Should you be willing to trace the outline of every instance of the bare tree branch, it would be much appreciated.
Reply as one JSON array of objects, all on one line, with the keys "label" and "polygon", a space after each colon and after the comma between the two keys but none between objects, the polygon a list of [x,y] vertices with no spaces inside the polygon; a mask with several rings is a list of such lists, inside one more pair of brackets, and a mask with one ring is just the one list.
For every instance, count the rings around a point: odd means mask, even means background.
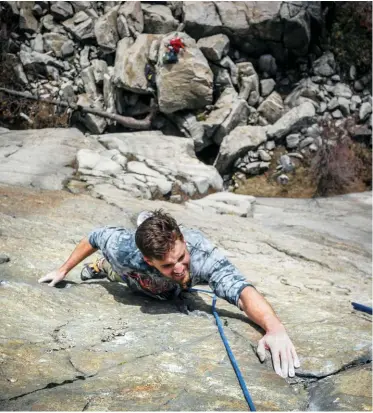
[{"label": "bare tree branch", "polygon": [[152,120],[158,110],[158,107],[153,98],[150,105],[150,111],[146,118],[139,120],[132,117],[128,117],[95,109],[90,107],[73,104],[69,104],[68,102],[64,101],[51,100],[38,97],[28,92],[21,92],[1,87],[0,86],[0,91],[11,95],[42,102],[74,110],[78,110],[85,113],[90,113],[97,116],[113,120],[127,128],[141,130],[145,130],[150,129]]}]

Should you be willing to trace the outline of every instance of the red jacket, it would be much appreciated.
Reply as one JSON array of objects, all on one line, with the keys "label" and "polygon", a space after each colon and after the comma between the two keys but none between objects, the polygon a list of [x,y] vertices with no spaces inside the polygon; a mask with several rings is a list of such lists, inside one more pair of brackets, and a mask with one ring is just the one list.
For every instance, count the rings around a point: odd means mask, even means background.
[{"label": "red jacket", "polygon": [[173,48],[176,53],[180,53],[179,52],[182,47],[184,50],[185,46],[182,40],[178,37],[177,38],[173,38],[169,43]]}]

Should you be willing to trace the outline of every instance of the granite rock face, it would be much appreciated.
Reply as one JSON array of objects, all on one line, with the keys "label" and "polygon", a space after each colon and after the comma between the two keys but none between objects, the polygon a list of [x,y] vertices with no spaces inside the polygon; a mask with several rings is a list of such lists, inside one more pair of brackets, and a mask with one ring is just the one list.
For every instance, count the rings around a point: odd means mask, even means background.
[{"label": "granite rock face", "polygon": [[371,410],[371,316],[353,310],[350,301],[357,301],[368,305],[371,301],[371,232],[371,192],[317,200],[257,199],[251,218],[215,213],[212,207],[196,209],[175,204],[131,198],[121,190],[101,191],[101,199],[59,191],[1,186],[0,218],[2,223],[0,250],[10,259],[0,264],[1,278],[0,289],[1,301],[6,311],[1,312],[1,385],[0,409],[8,411],[51,410],[80,410],[185,410],[247,410],[247,406],[211,314],[211,297],[202,293],[191,293],[195,308],[188,316],[176,311],[171,303],[134,295],[124,285],[105,281],[80,282],[80,266],[76,267],[58,289],[38,284],[37,279],[61,264],[80,240],[94,227],[105,225],[122,225],[132,229],[139,211],[163,207],[185,226],[198,228],[241,270],[268,299],[285,325],[297,349],[302,364],[294,379],[285,380],[274,374],[270,361],[260,364],[254,349],[263,333],[235,307],[219,299],[217,306],[227,336],[257,409],[262,410]]}]

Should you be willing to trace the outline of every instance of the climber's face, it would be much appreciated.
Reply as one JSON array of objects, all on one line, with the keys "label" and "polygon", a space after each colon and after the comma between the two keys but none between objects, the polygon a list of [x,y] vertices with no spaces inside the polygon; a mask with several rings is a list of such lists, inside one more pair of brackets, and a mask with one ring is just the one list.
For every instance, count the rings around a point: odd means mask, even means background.
[{"label": "climber's face", "polygon": [[144,257],[145,261],[150,265],[154,267],[159,271],[166,277],[171,279],[176,282],[182,285],[186,284],[190,278],[189,271],[190,255],[187,249],[186,244],[184,240],[176,240],[175,244],[173,249],[166,253],[163,260],[151,259]]}]

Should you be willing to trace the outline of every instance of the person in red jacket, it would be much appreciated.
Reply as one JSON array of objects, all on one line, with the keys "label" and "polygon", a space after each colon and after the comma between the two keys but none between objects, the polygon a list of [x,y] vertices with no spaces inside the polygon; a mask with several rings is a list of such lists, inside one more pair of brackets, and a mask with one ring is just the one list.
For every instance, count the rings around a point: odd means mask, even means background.
[{"label": "person in red jacket", "polygon": [[183,42],[181,38],[177,37],[172,39],[171,39],[169,43],[172,47],[176,53],[177,55],[180,51],[180,49],[184,49],[185,48],[185,44]]}]

